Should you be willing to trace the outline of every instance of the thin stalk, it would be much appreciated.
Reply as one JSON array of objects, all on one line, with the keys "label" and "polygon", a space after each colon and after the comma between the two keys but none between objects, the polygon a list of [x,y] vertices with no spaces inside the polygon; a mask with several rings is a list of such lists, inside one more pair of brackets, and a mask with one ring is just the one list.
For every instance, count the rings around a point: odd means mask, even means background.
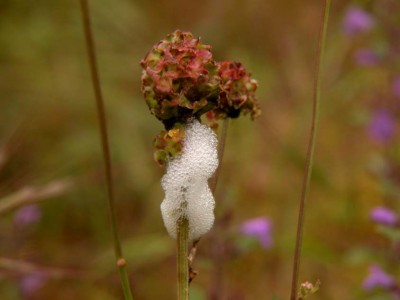
[{"label": "thin stalk", "polygon": [[25,187],[14,193],[10,195],[0,198],[0,216],[13,210],[26,205],[40,202],[62,194],[70,190],[75,184],[72,180],[68,179],[64,179],[60,180],[57,180],[40,187],[35,187],[29,186]]},{"label": "thin stalk", "polygon": [[177,259],[178,281],[178,295],[177,300],[189,300],[189,271],[188,248],[188,235],[189,227],[188,219],[183,216],[178,219],[177,224]]},{"label": "thin stalk", "polygon": [[80,0],[82,16],[83,28],[84,30],[90,68],[95,96],[98,115],[101,141],[105,171],[106,183],[109,208],[114,242],[115,255],[125,300],[133,300],[130,288],[128,276],[126,269],[126,262],[123,256],[120,240],[118,235],[114,199],[113,185],[110,154],[104,103],[102,95],[99,77],[94,40],[92,32],[91,25],[88,2],[87,0]]},{"label": "thin stalk", "polygon": [[319,111],[321,87],[322,62],[324,53],[330,6],[330,0],[325,0],[323,10],[324,11],[321,22],[318,44],[318,50],[315,68],[314,88],[313,95],[313,108],[311,129],[308,146],[306,163],[299,209],[297,228],[296,241],[293,264],[292,279],[290,300],[296,300],[297,294],[298,281],[301,259],[302,240],[305,214],[305,210],[306,200],[310,185],[311,173],[313,164],[319,116]]}]

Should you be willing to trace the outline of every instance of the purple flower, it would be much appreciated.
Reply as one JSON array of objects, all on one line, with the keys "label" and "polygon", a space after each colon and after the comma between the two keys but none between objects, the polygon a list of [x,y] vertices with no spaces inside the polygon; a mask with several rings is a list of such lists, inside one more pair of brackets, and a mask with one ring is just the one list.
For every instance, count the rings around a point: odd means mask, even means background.
[{"label": "purple flower", "polygon": [[240,227],[240,231],[244,234],[248,236],[255,237],[261,244],[264,248],[270,248],[272,245],[272,236],[271,238],[272,225],[271,221],[265,217],[261,217],[257,218],[251,219],[242,223]]},{"label": "purple flower", "polygon": [[366,48],[362,48],[360,49],[359,49],[355,52],[353,57],[356,63],[360,66],[371,66],[376,65],[379,61],[379,57],[377,53],[370,49]]},{"label": "purple flower", "polygon": [[41,217],[41,212],[39,208],[36,204],[32,204],[23,207],[16,211],[14,215],[14,222],[17,226],[21,226],[21,227],[35,223],[39,221]]},{"label": "purple flower", "polygon": [[391,289],[396,286],[396,285],[395,281],[393,277],[386,273],[377,265],[371,265],[369,268],[369,273],[368,277],[364,280],[363,284],[363,288],[367,291],[369,291],[379,287],[387,289]]},{"label": "purple flower", "polygon": [[343,20],[342,27],[345,34],[349,36],[354,36],[360,33],[367,32],[374,27],[375,21],[372,16],[360,8],[355,6],[352,6],[348,8]]},{"label": "purple flower", "polygon": [[393,211],[385,207],[380,206],[373,209],[370,216],[373,221],[379,224],[387,225],[389,226],[393,226],[397,224],[399,220],[398,215]]},{"label": "purple flower", "polygon": [[370,121],[368,130],[371,138],[376,141],[383,143],[389,141],[393,137],[395,129],[395,121],[392,115],[386,110],[377,110],[373,115]]},{"label": "purple flower", "polygon": [[24,296],[28,296],[34,293],[42,287],[45,283],[47,279],[45,274],[44,274],[40,272],[36,272],[27,275],[22,278],[19,283],[20,288],[21,292]]},{"label": "purple flower", "polygon": [[394,95],[394,96],[400,99],[400,75],[396,76],[393,80],[392,85],[392,91]]}]

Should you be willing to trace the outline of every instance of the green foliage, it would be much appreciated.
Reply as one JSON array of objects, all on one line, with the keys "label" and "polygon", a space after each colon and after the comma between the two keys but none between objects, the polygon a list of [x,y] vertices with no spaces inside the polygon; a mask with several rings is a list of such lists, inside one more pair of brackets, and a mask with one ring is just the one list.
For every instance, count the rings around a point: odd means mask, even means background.
[{"label": "green foliage", "polygon": [[[231,123],[216,198],[216,223],[212,232],[201,241],[194,268],[200,272],[193,282],[193,299],[208,299],[212,289],[218,284],[223,299],[269,299],[274,294],[287,300],[297,211],[310,120],[313,64],[317,41],[320,1],[265,1],[231,2],[227,5],[220,1],[117,1],[91,1],[101,80],[104,90],[115,178],[117,215],[131,282],[137,299],[175,299],[175,273],[174,244],[164,231],[159,208],[163,195],[158,183],[163,173],[153,162],[152,140],[162,128],[162,124],[150,118],[140,88],[141,69],[139,62],[154,43],[177,28],[189,30],[212,46],[216,61],[223,58],[240,60],[258,81],[257,95],[264,113],[254,122],[244,118]],[[41,1],[1,0],[0,37],[0,157],[6,152],[6,158],[0,167],[0,199],[31,186],[39,188],[60,179],[71,179],[75,182],[71,190],[40,202],[41,218],[38,224],[21,229],[14,224],[15,209],[0,217],[0,256],[34,264],[42,270],[46,267],[75,272],[50,277],[49,281],[33,295],[33,299],[121,299],[120,287],[115,270],[103,181],[97,123],[80,21],[79,6],[76,1]],[[354,64],[353,53],[360,47],[379,47],[393,23],[400,20],[398,11],[385,12],[388,6],[370,2],[367,7],[377,16],[377,30],[352,41],[341,33],[342,18],[348,2],[338,3],[333,11],[328,35],[320,130],[315,160],[317,173],[313,179],[306,225],[301,278],[320,278],[324,285],[311,299],[369,299],[360,286],[371,262],[380,261],[391,245],[375,228],[368,216],[372,207],[388,203],[398,211],[398,164],[400,160],[398,131],[389,145],[378,144],[369,138],[367,130],[372,111],[381,107],[395,108],[389,82],[398,70],[397,63],[363,67]],[[235,244],[239,223],[257,216],[267,216],[273,220],[274,247],[266,251],[254,243],[245,244],[247,251],[240,251]],[[7,269],[1,266],[0,299],[22,299],[19,283],[25,274],[15,268]],[[387,271],[399,279],[398,264],[389,260]],[[387,293],[374,299],[389,299]]]}]

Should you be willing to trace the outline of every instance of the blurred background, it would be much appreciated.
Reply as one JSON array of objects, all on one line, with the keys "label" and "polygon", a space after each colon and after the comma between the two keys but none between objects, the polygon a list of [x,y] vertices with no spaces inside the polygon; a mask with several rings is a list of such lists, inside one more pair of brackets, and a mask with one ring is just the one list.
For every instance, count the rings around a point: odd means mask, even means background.
[{"label": "blurred background", "polygon": [[[160,180],[164,172],[153,160],[153,140],[163,125],[149,113],[140,90],[140,61],[154,44],[176,29],[190,31],[212,47],[215,60],[240,60],[259,82],[258,96],[263,115],[253,122],[245,117],[231,122],[216,197],[216,222],[212,231],[201,240],[194,267],[200,272],[191,285],[191,299],[287,299],[289,295],[297,215],[311,118],[313,79],[322,1],[206,0],[110,1],[90,1],[102,86],[106,105],[114,172],[118,223],[135,299],[174,299],[176,291],[175,244],[163,226],[159,207],[163,197]],[[1,0],[0,8],[0,299],[123,299],[114,259],[96,111],[82,29],[79,1],[51,1]],[[322,282],[321,289],[309,299],[398,299],[399,268],[400,154],[400,2],[396,0],[337,1],[332,4],[324,64],[321,115],[311,189],[307,210],[300,282]]]}]

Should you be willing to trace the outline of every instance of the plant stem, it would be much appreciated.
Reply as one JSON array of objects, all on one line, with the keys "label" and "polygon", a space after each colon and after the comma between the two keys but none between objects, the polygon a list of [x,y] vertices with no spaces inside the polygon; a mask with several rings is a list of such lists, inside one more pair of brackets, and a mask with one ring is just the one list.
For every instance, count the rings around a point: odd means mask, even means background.
[{"label": "plant stem", "polygon": [[299,209],[295,250],[293,263],[293,267],[290,300],[296,300],[297,294],[298,281],[299,281],[298,277],[300,266],[303,230],[304,224],[306,199],[307,197],[310,185],[311,173],[313,162],[319,115],[319,109],[321,85],[321,73],[323,56],[324,52],[330,5],[331,0],[325,0],[324,5],[319,36],[317,58],[315,66],[314,91],[313,94],[313,108],[311,129],[308,146],[306,163]]},{"label": "plant stem", "polygon": [[178,300],[189,300],[189,271],[188,248],[188,220],[185,216],[181,216],[177,222],[177,259],[178,281]]},{"label": "plant stem", "polygon": [[89,62],[94,90],[99,121],[102,148],[105,171],[107,192],[110,216],[114,241],[114,247],[117,264],[125,300],[133,300],[130,288],[129,281],[126,269],[126,262],[123,256],[120,240],[118,235],[116,218],[114,200],[113,184],[111,166],[111,162],[106,121],[104,103],[102,95],[97,64],[96,54],[94,40],[91,27],[88,2],[87,0],[80,0],[83,26],[84,30]]}]

